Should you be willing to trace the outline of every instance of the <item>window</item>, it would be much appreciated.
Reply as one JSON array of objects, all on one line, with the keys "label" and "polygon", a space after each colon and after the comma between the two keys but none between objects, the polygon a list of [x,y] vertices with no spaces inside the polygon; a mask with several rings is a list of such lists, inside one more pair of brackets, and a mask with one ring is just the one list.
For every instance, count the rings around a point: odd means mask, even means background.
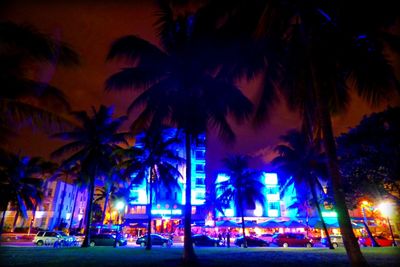
[{"label": "window", "polygon": [[130,208],[130,214],[145,214],[146,212],[146,206],[134,206]]},{"label": "window", "polygon": [[205,159],[205,151],[201,150],[197,150],[196,153],[196,159]]},{"label": "window", "polygon": [[204,164],[196,164],[196,172],[204,172]]},{"label": "window", "polygon": [[268,208],[271,209],[275,210],[279,209],[279,202],[269,202],[268,204]]},{"label": "window", "polygon": [[204,178],[200,177],[201,178],[196,178],[196,185],[204,185]]},{"label": "window", "polygon": [[200,137],[196,139],[196,146],[199,147],[205,147],[205,138],[202,138],[200,135]]},{"label": "window", "polygon": [[267,186],[266,189],[266,194],[274,194],[279,193],[279,190],[277,186],[272,186],[274,187]]},{"label": "window", "polygon": [[205,194],[201,192],[197,192],[199,193],[196,193],[196,199],[200,200],[204,200],[205,198]]}]

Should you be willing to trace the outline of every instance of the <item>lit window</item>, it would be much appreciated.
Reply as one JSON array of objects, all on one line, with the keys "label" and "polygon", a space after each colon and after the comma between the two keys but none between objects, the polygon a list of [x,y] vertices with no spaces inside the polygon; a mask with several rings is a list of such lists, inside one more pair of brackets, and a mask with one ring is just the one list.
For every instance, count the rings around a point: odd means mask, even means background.
[{"label": "lit window", "polygon": [[278,178],[276,173],[264,173],[265,180],[265,184],[270,185],[277,185],[278,183]]}]

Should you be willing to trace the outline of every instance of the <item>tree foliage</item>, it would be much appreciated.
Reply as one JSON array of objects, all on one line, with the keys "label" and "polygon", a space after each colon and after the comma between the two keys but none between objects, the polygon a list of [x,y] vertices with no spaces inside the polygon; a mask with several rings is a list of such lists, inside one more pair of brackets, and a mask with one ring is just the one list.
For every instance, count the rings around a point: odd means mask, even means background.
[{"label": "tree foliage", "polygon": [[361,198],[372,199],[379,201],[386,198],[390,198],[398,203],[400,202],[400,107],[388,107],[386,110],[365,116],[359,124],[337,138],[341,170],[344,176],[347,201],[349,204],[358,202],[356,200]]}]

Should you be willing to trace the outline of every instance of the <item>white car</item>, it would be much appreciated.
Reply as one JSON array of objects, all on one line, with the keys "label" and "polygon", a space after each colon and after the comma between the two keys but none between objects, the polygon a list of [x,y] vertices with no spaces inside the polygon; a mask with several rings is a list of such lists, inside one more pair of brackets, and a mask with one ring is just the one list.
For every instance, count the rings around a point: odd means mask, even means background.
[{"label": "white car", "polygon": [[62,244],[64,241],[64,240],[61,234],[57,232],[53,231],[39,231],[34,238],[32,242],[38,246],[44,246],[42,245],[50,246],[54,246]]}]

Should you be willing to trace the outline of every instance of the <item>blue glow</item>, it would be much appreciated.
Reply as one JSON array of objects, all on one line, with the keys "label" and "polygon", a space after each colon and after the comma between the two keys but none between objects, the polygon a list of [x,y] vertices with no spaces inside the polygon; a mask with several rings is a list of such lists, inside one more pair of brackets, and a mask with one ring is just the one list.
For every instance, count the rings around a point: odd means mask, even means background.
[{"label": "blue glow", "polygon": [[254,216],[259,217],[261,217],[263,214],[263,208],[261,204],[257,202],[256,205],[256,207],[254,211]]},{"label": "blue glow", "polygon": [[216,183],[219,183],[224,182],[229,180],[229,176],[228,176],[225,174],[218,174],[216,181]]},{"label": "blue glow", "polygon": [[178,209],[174,210],[164,209],[152,209],[151,212],[151,214],[156,215],[182,215],[182,210]]},{"label": "blue glow", "polygon": [[323,211],[322,213],[322,217],[326,217],[337,218],[337,213],[335,211],[331,211],[327,212]]},{"label": "blue glow", "polygon": [[279,193],[274,193],[276,194],[267,194],[266,197],[268,202],[271,202],[280,201],[280,198]]},{"label": "blue glow", "polygon": [[265,184],[268,185],[278,185],[278,177],[276,173],[264,173],[265,180]]},{"label": "blue glow", "polygon": [[226,209],[224,210],[225,216],[229,217],[233,217],[235,212],[234,209]]},{"label": "blue glow", "polygon": [[276,210],[268,209],[268,213],[267,211],[268,217],[278,217],[279,215],[279,210]]}]

